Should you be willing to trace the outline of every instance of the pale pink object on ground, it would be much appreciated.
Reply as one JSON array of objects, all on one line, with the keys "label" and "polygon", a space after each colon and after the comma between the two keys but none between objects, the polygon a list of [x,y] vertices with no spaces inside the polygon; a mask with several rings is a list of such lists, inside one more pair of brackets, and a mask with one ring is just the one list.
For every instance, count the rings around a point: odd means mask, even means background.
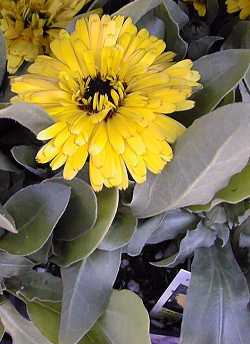
[{"label": "pale pink object on ground", "polygon": [[166,336],[156,335],[151,334],[150,337],[151,335],[151,340],[152,344],[179,344],[179,338]]}]

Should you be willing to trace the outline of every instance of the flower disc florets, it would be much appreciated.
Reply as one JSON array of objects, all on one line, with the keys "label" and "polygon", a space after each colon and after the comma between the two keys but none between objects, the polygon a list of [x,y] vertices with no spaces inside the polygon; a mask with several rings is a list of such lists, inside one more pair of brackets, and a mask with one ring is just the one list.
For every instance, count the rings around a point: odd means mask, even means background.
[{"label": "flower disc florets", "polygon": [[173,143],[184,130],[182,125],[165,114],[192,108],[195,102],[186,99],[192,94],[192,88],[198,85],[199,73],[192,70],[192,63],[189,59],[175,63],[172,61],[174,54],[170,52],[164,53],[165,43],[144,29],[138,31],[130,18],[92,15],[88,18],[77,21],[75,31],[71,34],[61,30],[59,38],[50,43],[54,57],[39,56],[36,61],[29,69],[29,74],[13,79],[12,90],[18,94],[14,101],[23,101],[36,104],[43,107],[55,121],[55,124],[40,133],[37,139],[50,141],[38,152],[37,159],[41,164],[49,162],[54,171],[64,165],[64,177],[71,180],[84,165],[89,156],[89,171],[91,183],[95,190],[101,190],[104,185],[108,187],[118,186],[121,190],[128,186],[127,169],[137,183],[145,182],[147,169],[154,173],[160,172],[173,155],[172,149],[169,143]]}]

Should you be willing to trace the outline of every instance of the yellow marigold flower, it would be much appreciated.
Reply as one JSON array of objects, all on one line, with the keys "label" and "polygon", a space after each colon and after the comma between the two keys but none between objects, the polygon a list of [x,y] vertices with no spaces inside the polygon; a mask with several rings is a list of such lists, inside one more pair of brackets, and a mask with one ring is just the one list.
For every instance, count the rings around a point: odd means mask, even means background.
[{"label": "yellow marigold flower", "polygon": [[227,10],[227,12],[231,14],[232,13],[239,12],[240,10],[240,19],[247,19],[250,15],[250,0],[226,0]]},{"label": "yellow marigold flower", "polygon": [[154,173],[160,172],[173,155],[170,145],[185,130],[182,125],[164,114],[189,109],[194,106],[194,102],[186,99],[192,94],[192,88],[198,85],[199,73],[191,70],[193,64],[189,59],[175,63],[171,61],[175,54],[170,52],[164,53],[165,42],[151,35],[146,29],[137,30],[131,19],[120,16],[112,18],[107,15],[100,17],[95,14],[77,21],[75,30],[71,35],[62,29],[58,38],[50,44],[54,57],[39,56],[34,64],[29,67],[29,74],[14,78],[12,82],[12,90],[18,94],[14,101],[23,101],[41,106],[52,116],[56,123],[38,134],[38,140],[51,140],[36,154],[39,163],[49,163],[54,171],[64,165],[64,179],[73,179],[89,157],[89,173],[92,186],[97,191],[102,189],[103,185],[110,187],[116,186],[123,190],[128,187],[127,168],[136,182],[141,183],[145,181],[147,168]]},{"label": "yellow marigold flower", "polygon": [[199,16],[205,16],[206,14],[206,0],[183,0],[186,2],[192,2],[193,6],[197,12],[198,12]]},{"label": "yellow marigold flower", "polygon": [[75,14],[90,0],[0,0],[0,28],[3,32],[7,41],[8,60],[8,64],[7,68],[10,73],[15,73],[24,61],[33,62],[39,54],[48,53],[50,41],[54,39],[59,29],[65,28],[72,19]]}]

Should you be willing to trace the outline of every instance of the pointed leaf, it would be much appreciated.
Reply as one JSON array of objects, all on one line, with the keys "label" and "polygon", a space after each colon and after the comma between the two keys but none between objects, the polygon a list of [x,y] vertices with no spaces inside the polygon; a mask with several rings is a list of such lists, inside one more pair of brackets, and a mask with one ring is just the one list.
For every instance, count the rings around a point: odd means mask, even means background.
[{"label": "pointed leaf", "polygon": [[[175,149],[173,161],[169,163],[162,173],[156,176],[149,174],[146,182],[142,185],[136,185],[133,197],[132,206],[132,210],[137,217],[147,217],[158,214],[166,210],[175,209],[196,204],[205,204],[211,200],[217,191],[227,185],[232,175],[237,173],[242,170],[247,163],[250,155],[250,147],[249,143],[250,129],[250,104],[242,103],[238,103],[222,107],[207,115],[202,117],[191,126],[177,142]],[[238,153],[232,154],[232,147]]]},{"label": "pointed leaf", "polygon": [[64,212],[69,201],[70,195],[70,188],[64,185],[52,182],[48,182],[26,187],[15,194],[8,200],[4,207],[14,218],[18,232],[17,234],[8,233],[0,240],[0,249],[16,255],[28,255],[33,253],[40,249],[48,239],[57,223]]},{"label": "pointed leaf", "polygon": [[203,224],[201,222],[197,227],[197,229],[191,231],[187,231],[186,236],[181,240],[179,251],[177,255],[170,258],[171,259],[167,258],[158,262],[151,263],[153,265],[159,267],[166,267],[170,268],[174,267],[179,264],[183,263],[188,257],[192,255],[195,249],[202,247],[211,247],[215,241],[217,236],[216,232],[212,230]]},{"label": "pointed leaf", "polygon": [[4,36],[2,32],[0,30],[0,86],[1,86],[4,76],[6,72],[6,48]]},{"label": "pointed leaf", "polygon": [[2,228],[8,231],[13,233],[17,233],[17,228],[16,230],[15,222],[13,218],[4,207],[0,205],[0,228]]},{"label": "pointed leaf", "polygon": [[3,324],[6,332],[10,334],[15,344],[51,344],[51,342],[44,337],[40,332],[32,323],[32,322],[25,319],[17,312],[12,304],[8,300],[6,302],[0,305],[0,317]]},{"label": "pointed leaf", "polygon": [[53,121],[44,110],[34,105],[30,105],[23,103],[18,103],[20,104],[15,104],[8,107],[4,109],[0,110],[0,119],[11,119],[17,122],[23,126],[27,128],[36,135],[42,130],[48,127],[53,124]]},{"label": "pointed leaf", "polygon": [[246,280],[237,263],[234,257],[230,246],[222,247],[201,248],[196,251],[192,266],[192,272],[191,283],[189,288],[187,306],[185,309],[182,325],[181,344],[245,344],[250,336],[250,317],[247,305],[250,297]]},{"label": "pointed leaf", "polygon": [[101,251],[97,250],[85,260],[66,269],[62,269],[62,275],[64,288],[61,320],[60,329],[60,344],[76,344],[90,329],[103,312],[108,303],[112,291],[112,287],[119,270],[121,256],[120,251],[110,252]]}]

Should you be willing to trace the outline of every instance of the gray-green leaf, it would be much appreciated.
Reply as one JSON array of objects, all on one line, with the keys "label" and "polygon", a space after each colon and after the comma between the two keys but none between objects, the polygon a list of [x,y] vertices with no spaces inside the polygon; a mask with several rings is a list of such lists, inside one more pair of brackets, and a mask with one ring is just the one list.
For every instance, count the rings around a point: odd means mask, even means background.
[{"label": "gray-green leaf", "polygon": [[222,107],[207,115],[202,117],[191,126],[177,142],[175,149],[173,161],[157,176],[150,174],[144,184],[140,185],[136,185],[133,197],[132,205],[132,209],[137,217],[147,217],[155,215],[167,210],[175,209],[195,204],[205,204],[209,202],[217,191],[223,188],[228,183],[231,176],[242,170],[247,163],[250,155],[250,147],[249,143],[250,131],[250,104],[242,103],[238,103]]},{"label": "gray-green leaf", "polygon": [[70,196],[70,188],[67,186],[52,182],[48,182],[26,187],[15,194],[8,200],[4,207],[11,215],[14,218],[18,232],[17,234],[8,233],[0,240],[0,249],[1,249],[15,255],[29,255],[39,250],[48,239],[65,210],[68,204]]},{"label": "gray-green leaf", "polygon": [[51,342],[44,337],[37,328],[33,325],[31,321],[29,321],[24,318],[17,312],[12,304],[8,300],[0,305],[0,317],[3,324],[6,332],[10,334],[15,344],[51,344]]},{"label": "gray-green leaf", "polygon": [[53,258],[53,261],[62,266],[68,266],[85,258],[95,251],[107,233],[114,219],[115,215],[117,211],[119,199],[119,191],[115,188],[109,188],[111,189],[104,188],[101,192],[97,193],[97,202],[98,206],[97,219],[95,224],[93,228],[83,234],[78,238],[74,240],[66,242],[63,242],[61,249],[62,255]]},{"label": "gray-green leaf", "polygon": [[223,248],[219,247],[203,248],[198,249],[195,253],[195,257],[192,266],[192,272],[191,283],[189,289],[187,306],[184,312],[181,335],[181,344],[245,344],[250,336],[250,317],[247,305],[250,297],[246,280],[237,263],[234,257],[230,245]]},{"label": "gray-green leaf", "polygon": [[91,328],[103,312],[109,301],[110,296],[112,292],[112,287],[118,273],[120,264],[121,256],[120,251],[108,252],[97,250],[85,260],[70,267],[62,270],[62,275],[64,288],[60,330],[60,344],[76,344]]},{"label": "gray-green leaf", "polygon": [[130,291],[125,290],[121,291],[113,290],[113,292],[109,303],[104,313],[87,335],[78,344],[126,344],[130,343],[143,344],[149,344],[151,343],[149,335],[149,318],[146,310],[140,298]]},{"label": "gray-green leaf", "polygon": [[15,121],[27,128],[36,135],[42,130],[48,127],[54,123],[52,119],[48,115],[45,111],[38,107],[37,106],[23,103],[18,103],[20,104],[15,104],[1,110],[0,111],[0,119],[10,119]]}]

